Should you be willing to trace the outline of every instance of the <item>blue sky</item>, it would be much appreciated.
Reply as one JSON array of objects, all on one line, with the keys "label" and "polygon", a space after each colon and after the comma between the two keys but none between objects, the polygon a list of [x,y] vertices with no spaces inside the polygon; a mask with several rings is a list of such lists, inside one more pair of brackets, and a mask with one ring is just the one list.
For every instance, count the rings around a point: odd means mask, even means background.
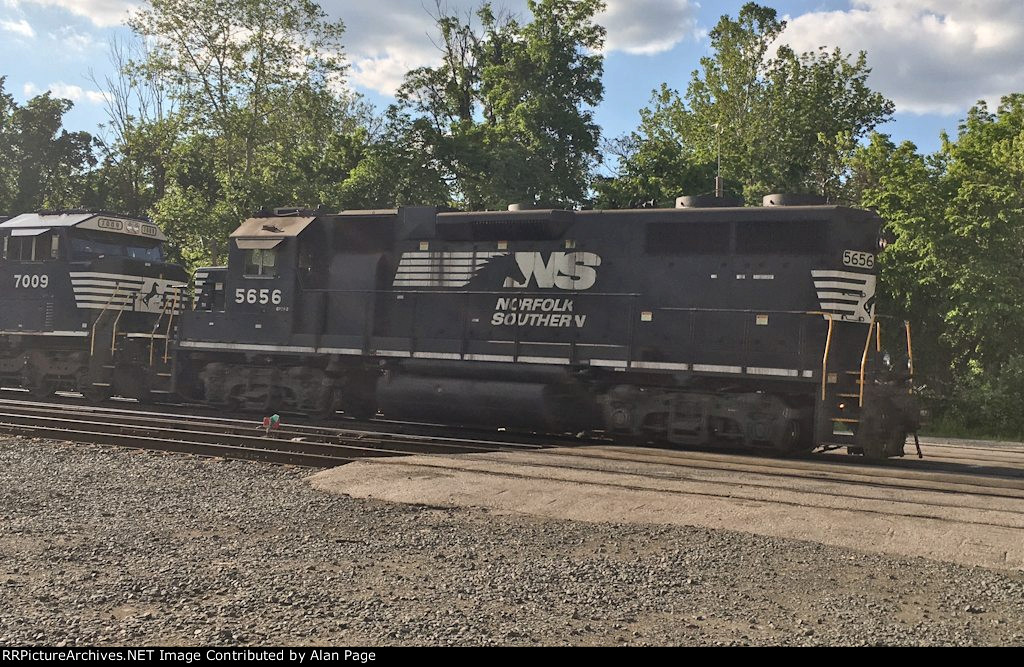
[{"label": "blue sky", "polygon": [[[896,102],[896,118],[881,129],[897,140],[909,139],[926,153],[938,148],[941,129],[955,134],[957,124],[974,101],[985,98],[993,106],[1003,94],[1024,91],[1024,3],[1020,0],[780,0],[767,3],[790,21],[783,39],[799,50],[838,46],[849,52],[866,49],[873,72],[869,83]],[[67,115],[67,127],[94,131],[105,119],[103,100],[90,74],[100,81],[111,71],[109,48],[112,41],[130,36],[119,24],[126,11],[143,0],[0,0],[0,76],[7,76],[6,87],[20,102],[46,89],[75,101],[75,109]],[[601,19],[608,30],[605,69],[606,96],[597,116],[607,138],[633,130],[652,90],[663,82],[683,90],[700,57],[708,53],[707,32],[722,14],[736,15],[743,2],[736,0],[697,3],[692,0],[606,0],[608,9]],[[321,4],[332,17],[341,17],[348,25],[346,48],[352,64],[351,84],[375,104],[384,105],[407,68],[433,63],[438,56],[427,35],[431,25],[426,0],[321,0]],[[506,0],[493,3],[524,14],[525,0]],[[447,5],[458,12],[477,4],[474,0],[447,0]]]}]

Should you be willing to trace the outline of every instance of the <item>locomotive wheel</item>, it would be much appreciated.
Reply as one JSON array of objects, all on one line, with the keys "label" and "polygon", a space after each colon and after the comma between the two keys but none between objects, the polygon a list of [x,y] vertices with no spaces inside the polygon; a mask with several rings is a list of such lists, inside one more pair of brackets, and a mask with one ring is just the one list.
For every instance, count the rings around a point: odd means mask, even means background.
[{"label": "locomotive wheel", "polygon": [[309,415],[319,420],[327,420],[333,418],[337,412],[337,406],[334,392],[330,391],[319,401],[319,405],[309,411]]},{"label": "locomotive wheel", "polygon": [[40,384],[29,388],[29,395],[36,399],[43,399],[51,397],[55,394],[56,388],[56,384],[49,381],[45,381]]},{"label": "locomotive wheel", "polygon": [[34,373],[26,373],[23,377],[22,382],[23,386],[27,389],[30,396],[35,399],[43,399],[48,398],[54,394],[56,389],[56,385],[52,380],[48,380],[40,374]]},{"label": "locomotive wheel", "polygon": [[788,421],[785,432],[776,453],[784,456],[796,454],[800,451],[800,447],[803,436],[803,430],[799,421],[795,419]]},{"label": "locomotive wheel", "polygon": [[371,400],[361,397],[355,397],[343,401],[341,407],[346,416],[359,420],[367,420],[376,416],[377,411]]},{"label": "locomotive wheel", "polygon": [[101,403],[109,399],[113,395],[113,391],[111,387],[97,386],[88,386],[81,388],[79,390],[90,403]]}]

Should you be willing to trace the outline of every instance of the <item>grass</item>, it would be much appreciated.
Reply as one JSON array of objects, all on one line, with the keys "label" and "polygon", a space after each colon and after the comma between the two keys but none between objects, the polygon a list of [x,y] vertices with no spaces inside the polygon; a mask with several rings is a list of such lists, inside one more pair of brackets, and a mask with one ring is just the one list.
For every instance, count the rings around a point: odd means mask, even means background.
[{"label": "grass", "polygon": [[924,436],[1002,441],[1024,442],[1024,433],[1013,429],[1007,430],[993,429],[984,427],[968,425],[959,420],[947,417],[938,417],[922,426],[920,434]]}]

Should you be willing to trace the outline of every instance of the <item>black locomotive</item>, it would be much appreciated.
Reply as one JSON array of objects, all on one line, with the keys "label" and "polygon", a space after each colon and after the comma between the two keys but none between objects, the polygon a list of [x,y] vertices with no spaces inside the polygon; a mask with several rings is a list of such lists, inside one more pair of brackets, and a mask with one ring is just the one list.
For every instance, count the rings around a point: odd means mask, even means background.
[{"label": "black locomotive", "polygon": [[162,232],[151,223],[114,214],[83,211],[45,211],[22,215],[0,222],[0,279],[3,302],[0,312],[0,385],[26,387],[35,397],[46,397],[58,390],[75,390],[96,401],[115,394],[147,400],[171,395],[171,338],[177,316],[184,310],[188,275],[182,268],[164,261]]},{"label": "black locomotive", "polygon": [[882,348],[882,321],[874,310],[880,219],[870,212],[837,206],[769,205],[762,207],[711,206],[609,211],[525,210],[462,213],[423,207],[339,212],[277,210],[246,220],[231,236],[228,266],[197,271],[195,309],[181,315],[174,369],[176,392],[184,398],[233,409],[349,414],[566,432],[603,430],[625,439],[705,446],[740,446],[780,453],[806,451],[818,446],[847,446],[872,457],[901,456],[906,435],[916,427],[908,371],[894,370]]}]

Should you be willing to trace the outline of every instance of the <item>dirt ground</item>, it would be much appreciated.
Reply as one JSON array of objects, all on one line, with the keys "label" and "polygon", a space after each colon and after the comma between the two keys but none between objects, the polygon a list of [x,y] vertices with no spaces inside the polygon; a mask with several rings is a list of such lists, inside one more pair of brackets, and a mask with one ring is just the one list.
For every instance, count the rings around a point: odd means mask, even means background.
[{"label": "dirt ground", "polygon": [[[885,554],[923,557],[963,564],[1015,570],[1024,570],[1024,450],[940,449],[936,443],[926,461],[895,461],[888,465],[867,465],[841,457],[812,460],[775,460],[743,455],[617,447],[586,447],[525,452],[413,457],[367,460],[319,473],[311,479],[315,488],[361,498],[444,506],[484,508],[496,512],[581,521],[700,526],[810,541]],[[977,474],[981,467],[1002,466],[992,474]]]},{"label": "dirt ground", "polygon": [[[718,481],[716,494],[684,497],[729,500],[750,510],[744,530],[725,529],[731,510],[720,509],[714,527],[664,520],[675,510],[582,480],[558,481],[559,490],[601,488],[602,521],[549,518],[540,511],[552,492],[544,489],[523,493],[513,509],[420,500],[393,502],[377,499],[395,485],[354,465],[314,478],[307,470],[12,438],[0,439],[0,645],[690,645],[863,645],[1024,645],[1024,574],[1011,567],[983,567],[887,552],[866,539],[854,548],[757,532],[757,511],[781,512],[772,531],[825,522],[826,513],[807,505],[827,498],[819,493],[787,506],[769,496],[810,492],[750,478],[744,486],[761,485],[765,498],[745,499],[750,490]],[[652,474],[648,463],[601,463],[633,469],[632,486],[713,484],[705,476],[739,474],[720,461],[694,459],[685,472]],[[318,490],[324,479],[345,471],[351,484],[377,488],[372,499]],[[985,493],[937,492],[947,505],[1004,501],[987,481]],[[833,498],[827,521],[847,523],[852,513]],[[855,487],[861,495],[897,492],[867,480]],[[553,507],[559,512],[589,512],[586,495],[578,502]],[[953,479],[903,481],[914,486],[956,484]],[[423,484],[446,485],[435,468]],[[956,514],[935,500],[926,512]],[[815,481],[788,473],[801,486]],[[902,531],[898,515],[890,526]]]}]

